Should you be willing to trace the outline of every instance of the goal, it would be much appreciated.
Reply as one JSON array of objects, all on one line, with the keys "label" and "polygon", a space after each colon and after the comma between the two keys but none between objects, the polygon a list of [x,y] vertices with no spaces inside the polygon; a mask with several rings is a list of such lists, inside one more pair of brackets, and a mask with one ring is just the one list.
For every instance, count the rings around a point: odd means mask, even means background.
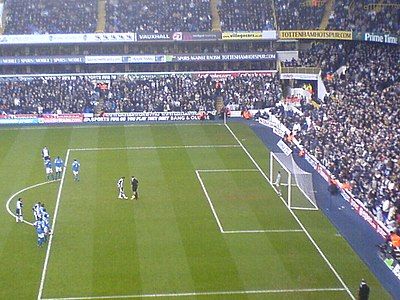
[{"label": "goal", "polygon": [[[294,160],[292,154],[288,155],[281,153],[276,153],[270,152],[270,180],[278,194],[283,198],[289,208],[293,209],[308,210],[318,210],[312,178],[312,174],[301,169]],[[279,172],[280,174],[280,180],[277,181]]]}]

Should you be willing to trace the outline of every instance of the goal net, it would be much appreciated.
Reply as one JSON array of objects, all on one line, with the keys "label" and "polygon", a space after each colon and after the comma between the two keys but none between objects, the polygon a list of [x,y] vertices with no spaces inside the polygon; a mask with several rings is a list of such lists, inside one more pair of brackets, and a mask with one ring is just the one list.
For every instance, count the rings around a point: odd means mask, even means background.
[{"label": "goal net", "polygon": [[318,210],[318,208],[315,197],[315,193],[312,178],[312,174],[303,170],[297,165],[292,156],[292,154],[288,155],[281,153],[275,153],[271,152],[270,161],[270,180],[279,195],[280,194],[287,204],[289,208],[293,209],[314,210]]}]

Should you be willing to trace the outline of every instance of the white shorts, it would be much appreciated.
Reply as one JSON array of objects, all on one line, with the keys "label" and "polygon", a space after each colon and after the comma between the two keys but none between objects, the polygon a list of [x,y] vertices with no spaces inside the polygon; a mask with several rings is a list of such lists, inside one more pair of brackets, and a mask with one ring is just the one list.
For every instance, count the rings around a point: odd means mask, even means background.
[{"label": "white shorts", "polygon": [[52,174],[53,173],[53,169],[51,168],[46,168],[46,174]]},{"label": "white shorts", "polygon": [[44,238],[45,236],[45,234],[43,233],[39,233],[38,236],[38,238]]},{"label": "white shorts", "polygon": [[45,234],[47,234],[49,231],[49,229],[46,225],[43,229]]},{"label": "white shorts", "polygon": [[73,171],[73,175],[76,176],[79,174],[79,171]]},{"label": "white shorts", "polygon": [[62,172],[62,167],[55,167],[55,171],[58,172]]}]

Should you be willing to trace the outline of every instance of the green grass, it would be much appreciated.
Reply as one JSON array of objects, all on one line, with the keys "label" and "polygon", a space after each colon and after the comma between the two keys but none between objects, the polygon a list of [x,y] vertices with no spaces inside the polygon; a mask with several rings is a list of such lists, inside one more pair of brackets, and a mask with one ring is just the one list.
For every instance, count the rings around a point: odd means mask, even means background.
[{"label": "green grass", "polygon": [[[0,196],[6,202],[12,194],[28,186],[43,182],[45,177],[40,151],[47,144],[52,156],[66,157],[67,149],[90,148],[122,148],[116,149],[70,150],[68,164],[59,199],[59,207],[45,279],[42,297],[47,298],[210,292],[343,288],[339,281],[303,232],[222,233],[201,185],[202,181],[224,231],[269,230],[300,230],[300,226],[271,187],[227,129],[221,125],[197,125],[188,126],[170,125],[96,127],[76,128],[40,128],[1,129]],[[0,257],[3,265],[0,271],[0,299],[37,299],[47,248],[37,248],[35,230],[25,224],[16,224],[4,207],[0,212]],[[371,288],[371,298],[391,299],[387,293],[342,237],[338,236],[335,230],[320,211],[295,213],[355,296],[361,278],[366,278]],[[296,292],[197,296],[206,299],[349,299],[346,291],[321,291],[317,292]],[[267,175],[269,160],[268,151],[247,125],[232,123],[230,127]],[[43,201],[53,217],[60,182],[53,182],[22,193],[25,203],[25,218],[32,222],[31,207],[36,201]],[[121,176],[138,176],[140,200],[117,200],[116,180]],[[73,182],[70,165],[74,158],[80,159],[81,167],[81,182]],[[247,169],[243,171],[229,172],[199,171],[201,182],[197,179],[196,170],[226,170]],[[188,295],[178,299],[191,299],[197,297]],[[211,147],[181,147],[208,145]],[[15,209],[15,198],[10,207]]]}]

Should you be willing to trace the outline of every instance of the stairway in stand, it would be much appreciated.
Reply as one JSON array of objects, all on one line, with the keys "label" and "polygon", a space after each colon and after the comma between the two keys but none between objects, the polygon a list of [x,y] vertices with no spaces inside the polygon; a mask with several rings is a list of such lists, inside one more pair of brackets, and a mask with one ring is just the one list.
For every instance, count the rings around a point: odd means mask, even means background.
[{"label": "stairway in stand", "polygon": [[220,96],[218,96],[215,101],[215,108],[217,112],[218,115],[224,107],[224,105],[223,98]]},{"label": "stairway in stand", "polygon": [[335,0],[328,0],[325,5],[324,15],[323,15],[319,29],[322,30],[326,30],[329,22],[329,18],[334,8],[335,4]]},{"label": "stairway in stand", "polygon": [[221,24],[218,7],[218,0],[211,0],[210,3],[211,14],[212,22],[212,31],[221,31]]},{"label": "stairway in stand", "polygon": [[98,104],[95,108],[95,112],[94,112],[96,116],[100,115],[104,106],[104,99],[105,98],[101,97],[100,96]]},{"label": "stairway in stand", "polygon": [[0,35],[3,35],[5,30],[6,23],[6,19],[7,13],[5,5],[4,0],[0,0],[0,5],[3,5],[3,10],[0,21]]},{"label": "stairway in stand", "polygon": [[97,33],[100,33],[105,31],[106,23],[106,0],[98,0],[98,18],[96,30]]}]

